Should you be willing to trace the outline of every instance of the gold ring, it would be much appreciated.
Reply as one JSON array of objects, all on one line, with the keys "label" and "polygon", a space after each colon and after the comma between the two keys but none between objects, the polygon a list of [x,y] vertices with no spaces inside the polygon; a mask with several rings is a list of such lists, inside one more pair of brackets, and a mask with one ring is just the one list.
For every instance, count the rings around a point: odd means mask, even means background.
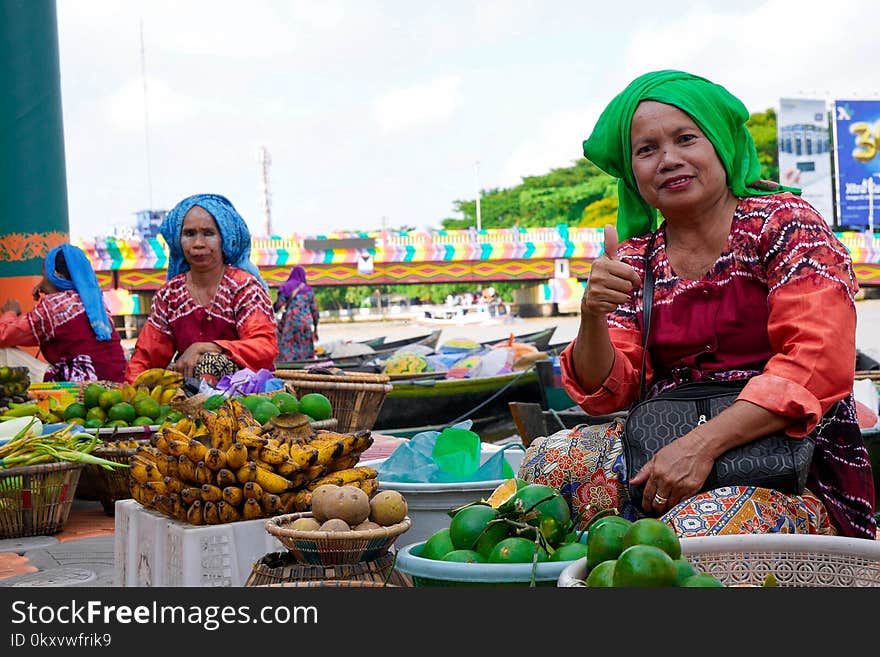
[{"label": "gold ring", "polygon": [[668,502],[667,498],[663,497],[659,494],[655,494],[653,500],[655,504],[660,505],[664,505]]}]

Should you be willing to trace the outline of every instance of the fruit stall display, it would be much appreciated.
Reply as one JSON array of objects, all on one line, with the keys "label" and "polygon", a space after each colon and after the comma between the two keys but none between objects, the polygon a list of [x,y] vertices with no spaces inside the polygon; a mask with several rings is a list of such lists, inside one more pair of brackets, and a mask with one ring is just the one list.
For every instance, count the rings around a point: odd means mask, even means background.
[{"label": "fruit stall display", "polygon": [[[277,405],[268,416],[268,422],[263,423],[248,406],[246,397],[233,396],[223,399],[215,409],[202,407],[173,423],[167,420],[154,435],[150,444],[139,446],[130,459],[131,496],[145,506],[192,525],[215,524],[267,517],[310,509],[312,493],[323,484],[351,485],[370,495],[379,487],[375,469],[357,466],[360,456],[374,441],[369,431],[342,433],[312,428],[303,413],[281,413]],[[263,396],[253,403],[258,413],[267,401]],[[280,403],[294,404],[289,398],[280,397]]]}]

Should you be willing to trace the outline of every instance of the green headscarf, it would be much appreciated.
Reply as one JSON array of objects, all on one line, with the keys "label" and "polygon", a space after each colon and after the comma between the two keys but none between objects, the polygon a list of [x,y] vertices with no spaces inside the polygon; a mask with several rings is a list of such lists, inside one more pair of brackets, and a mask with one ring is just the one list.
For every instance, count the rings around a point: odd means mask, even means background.
[{"label": "green headscarf", "polygon": [[713,145],[726,171],[728,186],[736,197],[763,195],[787,191],[799,194],[800,190],[760,179],[760,165],[755,144],[745,124],[750,115],[743,103],[724,88],[701,77],[677,70],[663,70],[645,74],[635,79],[613,99],[602,113],[590,137],[583,143],[584,155],[600,168],[618,179],[619,203],[617,229],[621,240],[653,231],[658,226],[657,212],[639,194],[631,164],[631,123],[638,104],[645,99],[675,106],[691,116]]}]

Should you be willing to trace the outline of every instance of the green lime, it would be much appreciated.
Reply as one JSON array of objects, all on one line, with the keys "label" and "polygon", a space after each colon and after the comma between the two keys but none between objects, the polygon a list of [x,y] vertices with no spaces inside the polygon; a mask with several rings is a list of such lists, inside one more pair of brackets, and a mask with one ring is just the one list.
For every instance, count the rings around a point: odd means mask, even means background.
[{"label": "green lime", "polygon": [[453,546],[457,549],[473,549],[481,535],[487,527],[490,521],[498,517],[498,510],[487,505],[475,504],[460,509],[451,520],[449,528],[450,536]]},{"label": "green lime", "polygon": [[134,406],[126,402],[119,402],[110,407],[107,414],[108,419],[112,421],[125,421],[127,426],[136,418],[138,414],[135,410]]},{"label": "green lime", "polygon": [[455,549],[450,538],[448,526],[437,531],[428,538],[423,546],[420,557],[435,560],[442,560],[445,555]]},{"label": "green lime", "polygon": [[258,405],[264,402],[269,401],[266,397],[259,395],[255,394],[251,394],[245,396],[241,398],[241,402],[253,413]]},{"label": "green lime", "polygon": [[85,415],[85,420],[96,419],[103,423],[107,421],[108,417],[107,413],[104,409],[99,406],[96,406],[89,408]]},{"label": "green lime", "polygon": [[500,507],[506,510],[512,508],[524,513],[537,511],[537,517],[529,520],[528,523],[539,528],[545,539],[553,546],[561,544],[571,528],[571,513],[567,502],[557,490],[549,486],[540,484],[529,484],[518,490],[511,499]]},{"label": "green lime", "polygon": [[672,527],[655,518],[643,518],[633,522],[623,539],[623,549],[636,545],[652,545],[661,549],[665,552],[674,560],[681,556],[681,547],[679,539]]},{"label": "green lime", "polygon": [[84,419],[87,412],[84,404],[79,402],[73,402],[66,407],[63,413],[63,419],[68,421],[77,418]]},{"label": "green lime", "polygon": [[226,396],[222,394],[214,394],[209,397],[205,400],[203,405],[206,410],[213,411],[217,410],[224,402],[226,400]]},{"label": "green lime", "polygon": [[264,399],[262,402],[256,405],[252,412],[254,419],[261,424],[264,424],[269,421],[272,417],[275,417],[280,414],[280,409],[269,401]]},{"label": "green lime", "polygon": [[283,391],[277,393],[271,397],[271,401],[277,406],[282,413],[295,413],[299,412],[299,402],[295,395]]},{"label": "green lime", "polygon": [[133,403],[133,407],[137,416],[147,417],[154,420],[161,414],[161,408],[159,402],[151,398],[147,397],[148,398],[143,398]]},{"label": "green lime", "polygon": [[587,556],[587,545],[577,542],[565,543],[554,550],[550,557],[550,561],[573,561]]},{"label": "green lime", "polygon": [[99,405],[100,396],[105,390],[104,386],[94,383],[89,383],[83,391],[83,402],[86,408],[91,408]]},{"label": "green lime", "polygon": [[694,587],[707,587],[712,588],[717,587],[722,588],[726,586],[723,583],[712,575],[702,573],[690,577],[681,582],[678,586],[687,588]]},{"label": "green lime", "polygon": [[536,549],[539,549],[538,557],[538,561],[548,561],[547,553],[541,548],[537,548],[535,541],[519,536],[514,536],[499,541],[492,550],[488,558],[488,563],[527,563],[533,561]]},{"label": "green lime", "polygon": [[114,389],[106,389],[99,395],[99,406],[105,410],[109,410],[114,405],[123,401],[121,391]]},{"label": "green lime", "polygon": [[605,522],[595,528],[590,529],[587,534],[587,566],[590,570],[603,561],[617,559],[623,550],[623,538],[632,523],[626,522]]},{"label": "green lime", "polygon": [[309,393],[302,396],[299,402],[299,412],[303,413],[317,421],[325,420],[330,418],[332,414],[332,406],[330,400],[324,395],[320,393]]},{"label": "green lime", "polygon": [[607,560],[596,565],[589,573],[585,581],[587,587],[614,587],[613,581],[614,573],[617,560]]},{"label": "green lime", "polygon": [[124,420],[119,419],[117,420],[112,420],[106,423],[104,427],[117,428],[125,428],[130,426],[129,423]]},{"label": "green lime", "polygon": [[615,587],[668,587],[675,586],[678,572],[673,560],[665,551],[652,545],[636,544],[622,551],[617,559],[614,572],[613,581]]},{"label": "green lime", "polygon": [[157,423],[154,418],[146,417],[147,416],[142,416],[134,419],[130,424],[132,426],[151,426]]},{"label": "green lime", "polygon": [[488,523],[485,529],[477,539],[474,549],[485,557],[488,558],[491,553],[498,542],[508,537],[509,531],[509,525],[503,521],[494,521]]},{"label": "green lime", "polygon": [[681,557],[674,560],[677,572],[677,584],[681,587],[682,582],[690,577],[700,574],[698,570],[685,558]]},{"label": "green lime", "polygon": [[460,550],[454,550],[446,554],[441,560],[449,562],[472,563],[485,563],[486,561],[485,557],[473,550],[458,549]]},{"label": "green lime", "polygon": [[87,428],[97,429],[103,427],[104,424],[103,421],[97,418],[90,418],[84,422],[83,426]]}]

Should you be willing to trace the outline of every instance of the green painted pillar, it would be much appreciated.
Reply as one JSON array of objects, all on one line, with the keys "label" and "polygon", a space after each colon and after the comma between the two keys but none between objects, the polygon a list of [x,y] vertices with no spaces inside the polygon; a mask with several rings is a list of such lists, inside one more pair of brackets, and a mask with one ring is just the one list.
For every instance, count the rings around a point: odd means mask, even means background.
[{"label": "green painted pillar", "polygon": [[26,307],[31,306],[30,289],[41,274],[41,267],[48,250],[69,241],[69,233],[56,6],[55,0],[0,0],[0,301],[15,296]]}]

